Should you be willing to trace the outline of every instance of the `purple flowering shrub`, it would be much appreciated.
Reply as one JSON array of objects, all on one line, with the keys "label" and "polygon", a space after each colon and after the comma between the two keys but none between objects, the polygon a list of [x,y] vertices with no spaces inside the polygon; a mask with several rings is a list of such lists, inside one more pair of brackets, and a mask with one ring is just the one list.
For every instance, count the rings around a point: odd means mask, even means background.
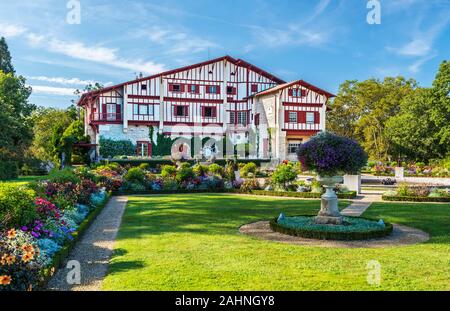
[{"label": "purple flowering shrub", "polygon": [[315,172],[322,176],[333,176],[341,174],[356,174],[366,165],[368,158],[367,154],[357,142],[351,139],[333,134],[328,132],[323,132],[314,136],[307,142],[299,147],[297,154],[299,160],[304,168]]}]

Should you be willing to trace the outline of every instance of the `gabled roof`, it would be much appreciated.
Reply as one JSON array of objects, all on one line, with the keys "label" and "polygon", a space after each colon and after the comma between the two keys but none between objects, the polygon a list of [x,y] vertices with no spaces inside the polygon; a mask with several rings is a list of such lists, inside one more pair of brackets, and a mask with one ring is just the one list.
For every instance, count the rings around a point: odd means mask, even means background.
[{"label": "gabled roof", "polygon": [[129,84],[136,83],[147,80],[180,72],[196,68],[225,60],[235,65],[244,67],[256,72],[261,75],[278,83],[284,83],[286,82],[277,77],[260,68],[249,63],[241,59],[236,59],[230,56],[226,55],[226,56],[221,57],[210,60],[192,65],[187,66],[163,72],[153,75],[133,80],[104,88],[94,91],[89,92],[82,94],[82,95],[78,102],[78,105],[81,105],[83,101],[86,97],[89,97],[115,89]]},{"label": "gabled roof", "polygon": [[287,83],[284,83],[252,95],[253,97],[261,96],[271,94],[276,92],[290,87],[294,85],[301,85],[316,92],[325,96],[329,98],[333,97],[337,97],[335,95],[315,86],[303,80],[298,80]]}]

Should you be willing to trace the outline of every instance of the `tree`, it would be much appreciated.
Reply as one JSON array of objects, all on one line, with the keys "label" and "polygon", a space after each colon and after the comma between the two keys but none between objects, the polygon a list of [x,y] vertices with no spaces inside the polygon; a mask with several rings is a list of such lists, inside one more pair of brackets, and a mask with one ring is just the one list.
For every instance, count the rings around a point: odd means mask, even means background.
[{"label": "tree", "polygon": [[6,74],[0,71],[0,139],[2,143],[0,149],[0,159],[5,160],[10,159],[21,160],[32,139],[32,124],[30,116],[35,106],[29,103],[28,99],[31,93],[31,89],[25,85],[25,79],[21,76],[17,77],[10,73]]},{"label": "tree", "polygon": [[14,74],[15,72],[14,68],[12,64],[11,57],[8,47],[8,46],[4,37],[0,37],[0,71],[2,71],[6,74],[10,73]]},{"label": "tree", "polygon": [[401,100],[416,88],[416,83],[413,79],[407,80],[402,77],[387,77],[382,81],[375,79],[371,79],[360,82],[354,80],[350,81],[345,81],[340,87],[338,95],[330,105],[331,110],[327,115],[327,129],[339,135],[354,139],[360,143],[372,159],[389,159],[389,141],[385,136],[384,128],[387,120],[399,112]]},{"label": "tree", "polygon": [[58,129],[66,128],[76,119],[76,112],[74,115],[71,110],[65,110],[53,108],[47,108],[39,107],[32,115],[34,125],[33,128],[33,141],[30,149],[32,156],[33,156],[43,161],[55,161],[55,156],[58,156],[55,152],[54,144],[58,139],[51,140],[55,132],[62,132]]},{"label": "tree", "polygon": [[419,161],[428,160],[435,158],[443,158],[450,153],[450,99],[449,95],[450,89],[450,63],[444,61],[441,65],[431,88],[420,88],[404,98],[401,103],[401,107],[398,115],[394,116],[387,122],[385,130],[385,135],[390,140],[391,146],[391,153],[397,156],[406,156],[410,159]]}]

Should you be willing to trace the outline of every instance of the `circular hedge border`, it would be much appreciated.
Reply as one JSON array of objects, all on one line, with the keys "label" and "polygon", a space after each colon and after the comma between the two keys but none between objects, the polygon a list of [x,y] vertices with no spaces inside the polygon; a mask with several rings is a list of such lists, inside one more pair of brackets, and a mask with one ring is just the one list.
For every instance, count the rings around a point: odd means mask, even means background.
[{"label": "circular hedge border", "polygon": [[[291,228],[280,225],[277,221],[277,218],[275,218],[270,221],[270,228],[274,231],[279,233],[284,234],[306,238],[312,239],[331,240],[366,240],[385,237],[391,234],[393,230],[393,226],[391,223],[385,222],[385,227],[378,230],[364,231],[340,232],[335,232],[323,231],[311,229]],[[366,220],[377,221],[377,220],[369,218],[357,217],[353,218],[361,218]],[[309,217],[314,217],[309,215],[298,215],[296,216]]]}]

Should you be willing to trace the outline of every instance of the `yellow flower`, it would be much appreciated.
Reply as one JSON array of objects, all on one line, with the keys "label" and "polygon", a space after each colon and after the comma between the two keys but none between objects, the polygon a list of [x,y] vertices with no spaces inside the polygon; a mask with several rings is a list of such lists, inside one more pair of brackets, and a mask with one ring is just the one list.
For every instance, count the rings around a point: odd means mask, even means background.
[{"label": "yellow flower", "polygon": [[25,262],[25,263],[31,261],[29,260],[33,260],[34,256],[35,255],[31,253],[27,253],[22,256],[22,261]]},{"label": "yellow flower", "polygon": [[30,244],[25,244],[22,246],[22,250],[26,253],[30,253],[34,254],[35,252],[34,247]]},{"label": "yellow flower", "polygon": [[7,257],[6,258],[6,263],[9,265],[11,265],[15,262],[16,258],[16,257],[12,255]]},{"label": "yellow flower", "polygon": [[6,263],[6,259],[8,256],[7,254],[3,254],[0,260],[0,264],[3,265],[7,264]]},{"label": "yellow flower", "polygon": [[9,285],[11,282],[11,277],[7,275],[4,275],[0,276],[0,284],[3,285]]},{"label": "yellow flower", "polygon": [[16,230],[14,229],[12,229],[8,231],[7,234],[8,239],[12,239],[16,237]]}]

